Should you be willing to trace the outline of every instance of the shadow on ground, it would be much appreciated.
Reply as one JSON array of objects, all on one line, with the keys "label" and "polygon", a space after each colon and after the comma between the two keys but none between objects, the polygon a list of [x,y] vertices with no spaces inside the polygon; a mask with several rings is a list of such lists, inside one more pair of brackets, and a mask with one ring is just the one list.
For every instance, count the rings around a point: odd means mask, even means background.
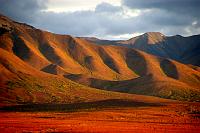
[{"label": "shadow on ground", "polygon": [[2,107],[0,109],[1,112],[7,111],[5,112],[35,112],[52,111],[71,112],[73,112],[83,110],[92,110],[109,108],[113,108],[132,107],[143,107],[162,106],[161,104],[157,103],[151,103],[139,102],[128,100],[114,99],[110,99],[112,100],[107,100],[91,102],[76,103],[68,104],[57,104],[53,103],[43,104],[26,104],[10,106]]}]

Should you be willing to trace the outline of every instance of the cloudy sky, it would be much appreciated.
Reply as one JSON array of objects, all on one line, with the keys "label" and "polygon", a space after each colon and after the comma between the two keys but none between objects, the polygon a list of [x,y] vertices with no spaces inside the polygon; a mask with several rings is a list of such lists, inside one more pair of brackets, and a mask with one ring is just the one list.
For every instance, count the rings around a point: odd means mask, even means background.
[{"label": "cloudy sky", "polygon": [[4,15],[8,16],[17,21],[27,23],[36,27],[56,33],[65,34],[69,34],[75,36],[93,36],[104,39],[127,39],[140,34],[147,32],[153,31],[157,32],[161,32],[166,35],[174,35],[179,34],[184,36],[188,36],[196,34],[200,34],[200,0],[0,0],[0,13]]}]

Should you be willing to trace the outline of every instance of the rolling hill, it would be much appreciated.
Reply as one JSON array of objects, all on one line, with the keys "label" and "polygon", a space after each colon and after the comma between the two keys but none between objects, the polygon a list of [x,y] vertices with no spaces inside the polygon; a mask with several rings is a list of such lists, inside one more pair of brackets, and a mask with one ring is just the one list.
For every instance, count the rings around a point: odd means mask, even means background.
[{"label": "rolling hill", "polygon": [[[0,94],[1,102],[11,102],[15,103],[34,102],[60,102],[64,103],[77,102],[93,101],[109,99],[133,99],[147,102],[152,101],[162,101],[163,99],[152,97],[137,95],[133,94],[139,94],[171,99],[190,101],[200,101],[200,75],[199,68],[196,64],[190,65],[186,65],[178,62],[171,59],[155,56],[136,49],[121,46],[99,45],[81,38],[73,37],[69,35],[61,35],[52,33],[35,28],[26,24],[16,22],[2,15],[1,14],[0,19],[0,84],[1,90]],[[152,43],[157,43],[163,40],[164,36],[162,35],[155,35],[147,42]],[[196,63],[199,59],[193,59]],[[194,45],[196,41],[194,38]],[[121,44],[126,42],[120,42]]]}]

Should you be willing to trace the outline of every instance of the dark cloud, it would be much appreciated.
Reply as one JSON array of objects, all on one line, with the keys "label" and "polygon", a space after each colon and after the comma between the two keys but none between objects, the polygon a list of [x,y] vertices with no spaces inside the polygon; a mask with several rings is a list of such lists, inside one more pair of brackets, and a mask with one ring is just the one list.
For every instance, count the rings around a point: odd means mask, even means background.
[{"label": "dark cloud", "polygon": [[[116,36],[124,34],[141,33],[152,31],[156,31],[161,32],[167,35],[171,35],[178,34],[185,35],[200,34],[200,23],[198,13],[194,13],[197,9],[199,3],[195,0],[174,0],[173,5],[171,2],[172,0],[131,0],[122,0],[122,6],[114,6],[108,3],[102,3],[96,6],[95,11],[85,11],[67,12],[57,13],[43,10],[47,9],[46,5],[48,1],[44,0],[0,0],[0,12],[5,15],[10,17],[18,21],[27,23],[42,29],[57,33],[74,35],[75,36],[93,36],[105,38],[109,36]],[[127,16],[126,12],[127,10],[127,6],[130,11],[135,12],[131,9],[136,9],[140,11],[139,16]],[[180,13],[186,10],[187,8],[188,13]],[[187,1],[193,1],[193,3],[190,3]],[[196,1],[196,5],[194,3]]]},{"label": "dark cloud", "polygon": [[123,2],[122,3],[127,5],[128,6],[136,8],[156,8],[169,9],[173,9],[177,8],[175,9],[184,8],[197,8],[199,5],[200,1],[198,0],[123,0]]},{"label": "dark cloud", "polygon": [[152,9],[151,10],[147,12],[143,12],[139,18],[143,19],[143,21],[145,21],[149,23],[150,24],[154,24],[164,26],[183,26],[183,27],[191,24],[192,22],[190,21],[195,20],[197,20],[192,17],[193,16],[189,16],[182,14],[178,15],[174,13],[165,11],[166,10]]},{"label": "dark cloud", "polygon": [[[200,1],[198,0],[122,0],[122,4],[126,6],[131,9],[148,10],[148,13],[144,13],[140,16],[143,20],[148,22],[148,24],[153,25],[158,25],[154,28],[156,29],[161,28],[160,30],[165,33],[173,35],[174,34],[181,34],[185,35],[198,34],[200,33],[200,29],[199,25],[200,21]],[[196,23],[195,25],[193,24]]]},{"label": "dark cloud", "polygon": [[45,1],[43,0],[0,0],[0,13],[1,13],[17,21],[26,22],[33,22],[37,16],[38,15],[40,14],[40,11],[46,8]]},{"label": "dark cloud", "polygon": [[199,17],[200,16],[199,11],[200,13],[200,0],[122,0],[122,3],[127,6],[131,8],[140,9],[159,9],[164,10],[169,12],[173,12],[178,14],[191,15],[195,17]]}]

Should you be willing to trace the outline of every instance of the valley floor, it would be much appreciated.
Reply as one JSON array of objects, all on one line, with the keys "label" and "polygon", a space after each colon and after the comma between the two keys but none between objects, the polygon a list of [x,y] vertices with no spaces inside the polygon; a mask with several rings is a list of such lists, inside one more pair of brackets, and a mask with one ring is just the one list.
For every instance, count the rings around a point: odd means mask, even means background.
[{"label": "valley floor", "polygon": [[49,112],[34,112],[8,112],[0,111],[0,131],[5,133],[6,132],[88,132],[86,133],[93,132],[140,132],[138,133],[147,132],[163,132],[161,133],[175,132],[196,133],[200,131],[200,124],[199,103],[172,103],[165,106],[161,106],[129,107],[102,108],[100,109],[87,109],[70,112],[57,111]]}]

